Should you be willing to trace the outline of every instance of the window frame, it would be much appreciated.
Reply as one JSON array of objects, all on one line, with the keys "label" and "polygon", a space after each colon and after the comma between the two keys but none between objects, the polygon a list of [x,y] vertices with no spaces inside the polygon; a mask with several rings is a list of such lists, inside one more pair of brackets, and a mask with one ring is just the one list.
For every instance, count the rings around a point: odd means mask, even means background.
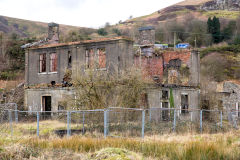
[{"label": "window frame", "polygon": [[[106,48],[104,47],[100,48],[97,48],[97,69],[101,69],[99,70],[103,69],[106,69],[106,64],[107,66],[106,61]],[[99,52],[102,50],[105,50],[103,52]],[[100,53],[103,53],[101,56]],[[101,66],[102,64],[103,63],[103,66]],[[101,61],[103,60],[104,62]]]},{"label": "window frame", "polygon": [[[39,73],[46,73],[47,71],[47,54],[46,53],[43,53],[39,54],[39,69],[38,67]],[[44,62],[46,63],[43,63]],[[46,67],[43,67],[44,66]],[[44,68],[46,69],[43,69]]]},{"label": "window frame", "polygon": [[[49,72],[52,73],[57,73],[58,71],[58,57],[56,52],[52,52],[54,53],[50,53],[49,56]],[[52,55],[55,55],[53,58]]]}]

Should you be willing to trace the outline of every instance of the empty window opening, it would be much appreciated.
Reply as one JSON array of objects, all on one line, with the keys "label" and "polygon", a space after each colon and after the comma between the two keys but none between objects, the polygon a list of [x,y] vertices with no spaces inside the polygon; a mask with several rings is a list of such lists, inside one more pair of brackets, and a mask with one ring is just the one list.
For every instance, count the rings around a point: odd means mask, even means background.
[{"label": "empty window opening", "polygon": [[182,93],[181,98],[181,110],[182,108],[181,113],[184,114],[189,113],[188,109],[189,109],[188,95],[183,95]]},{"label": "empty window opening", "polygon": [[68,51],[68,68],[71,68],[72,66],[72,55],[70,51]]},{"label": "empty window opening", "polygon": [[97,50],[97,52],[98,58],[97,56],[98,60],[98,68],[106,68],[106,52],[105,48],[101,48]]},{"label": "empty window opening", "polygon": [[162,105],[162,110],[163,108],[162,113],[162,120],[164,121],[168,121],[170,117],[169,107],[169,103],[167,102],[163,102]]},{"label": "empty window opening", "polygon": [[203,111],[203,115],[202,115],[204,120],[209,120],[210,118],[210,112],[205,110],[209,110],[210,103],[209,100],[203,100],[202,103],[202,109],[206,111]]},{"label": "empty window opening", "polygon": [[58,105],[58,110],[61,111],[65,110],[65,107],[61,105]]},{"label": "empty window opening", "polygon": [[162,93],[162,99],[168,99],[170,97],[168,95],[168,91],[167,90],[163,90]]},{"label": "empty window opening", "polygon": [[87,68],[92,68],[93,67],[94,59],[94,50],[92,49],[87,49],[85,53],[85,57],[86,63],[85,61],[86,67]]},{"label": "empty window opening", "polygon": [[148,98],[148,94],[147,93],[143,93],[145,94],[142,94],[141,101],[141,106],[145,108],[148,108],[149,106]]},{"label": "empty window opening", "polygon": [[42,54],[40,54],[39,57],[39,71],[40,73],[45,72],[46,72],[46,53]]},{"label": "empty window opening", "polygon": [[218,109],[222,111],[223,111],[223,101],[222,100],[218,100]]},{"label": "empty window opening", "polygon": [[44,115],[51,115],[51,111],[50,113],[51,109],[51,96],[42,96],[42,110],[47,112],[44,113]]},{"label": "empty window opening", "polygon": [[55,53],[51,53],[50,56],[50,72],[57,72],[57,54]]},{"label": "empty window opening", "polygon": [[240,117],[240,102],[237,102],[236,105],[236,111],[237,109],[236,113],[237,111],[237,116]]},{"label": "empty window opening", "polygon": [[55,81],[51,81],[51,85],[54,86],[56,85],[56,82]]}]

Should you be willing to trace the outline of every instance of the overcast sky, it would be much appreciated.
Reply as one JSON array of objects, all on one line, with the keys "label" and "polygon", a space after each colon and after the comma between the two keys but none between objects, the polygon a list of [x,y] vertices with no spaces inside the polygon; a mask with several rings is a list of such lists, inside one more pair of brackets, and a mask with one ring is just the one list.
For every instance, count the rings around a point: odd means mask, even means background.
[{"label": "overcast sky", "polygon": [[121,20],[123,21],[129,18],[131,16],[136,17],[145,15],[150,14],[158,10],[181,1],[183,0],[0,0],[0,15],[18,18],[38,21],[45,22],[54,22],[62,24],[85,27],[92,27],[97,28],[103,26],[106,22],[110,22],[110,24],[115,24]]}]

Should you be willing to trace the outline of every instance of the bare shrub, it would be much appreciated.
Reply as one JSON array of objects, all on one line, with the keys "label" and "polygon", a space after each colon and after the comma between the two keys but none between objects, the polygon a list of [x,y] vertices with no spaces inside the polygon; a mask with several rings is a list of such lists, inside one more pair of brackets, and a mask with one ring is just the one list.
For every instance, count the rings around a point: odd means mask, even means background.
[{"label": "bare shrub", "polygon": [[92,69],[87,70],[79,76],[77,76],[72,80],[73,84],[76,89],[76,95],[74,101],[72,101],[78,109],[96,109],[109,107],[113,106],[126,107],[138,107],[141,105],[141,101],[145,91],[145,87],[146,83],[143,79],[140,69],[132,68],[121,72],[115,73],[107,73],[107,71],[103,71]]}]

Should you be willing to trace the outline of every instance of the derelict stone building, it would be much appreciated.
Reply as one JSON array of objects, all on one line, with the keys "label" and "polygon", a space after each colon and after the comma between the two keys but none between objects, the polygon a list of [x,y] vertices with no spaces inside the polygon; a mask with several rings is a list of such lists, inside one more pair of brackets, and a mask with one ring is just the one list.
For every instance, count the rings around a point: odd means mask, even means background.
[{"label": "derelict stone building", "polygon": [[[65,76],[68,69],[72,70],[72,76],[76,76],[76,70],[82,72],[93,65],[97,65],[98,70],[110,72],[117,72],[126,68],[133,64],[132,58],[133,48],[133,41],[127,38],[121,37],[114,38],[106,38],[95,40],[90,40],[78,42],[64,43],[51,43],[47,42],[32,46],[25,49],[25,94],[24,99],[25,107],[30,110],[49,111],[58,111],[59,103],[63,98],[66,95],[74,96],[74,88],[68,82]],[[52,35],[50,37],[56,37],[58,36]]]},{"label": "derelict stone building", "polygon": [[[107,38],[77,42],[63,43],[57,43],[55,38],[52,43],[51,37],[58,37],[58,28],[54,35],[50,35],[48,41],[40,42],[36,45],[32,44],[26,44],[25,63],[25,107],[30,110],[49,111],[56,111],[60,108],[59,103],[65,95],[74,96],[74,88],[68,82],[65,75],[68,69],[72,69],[72,76],[77,73],[76,70],[84,72],[84,70],[93,65],[93,60],[96,62],[98,69],[102,71],[113,72],[118,72],[134,65],[141,68],[146,78],[154,79],[155,83],[147,88],[147,92],[145,97],[146,107],[153,108],[157,107],[162,108],[170,108],[169,98],[171,89],[174,97],[174,107],[181,109],[185,109],[187,114],[187,109],[198,109],[200,96],[199,82],[200,77],[199,72],[200,65],[199,62],[200,59],[197,51],[187,50],[180,50],[176,51],[170,50],[162,50],[156,54],[155,39],[155,33],[154,28],[150,27],[139,28],[140,33],[139,40],[136,45],[139,49],[134,53],[133,45],[133,41],[125,37]],[[165,112],[159,117],[164,119],[169,116],[169,113]],[[57,26],[59,25],[50,25],[50,29]]]}]

